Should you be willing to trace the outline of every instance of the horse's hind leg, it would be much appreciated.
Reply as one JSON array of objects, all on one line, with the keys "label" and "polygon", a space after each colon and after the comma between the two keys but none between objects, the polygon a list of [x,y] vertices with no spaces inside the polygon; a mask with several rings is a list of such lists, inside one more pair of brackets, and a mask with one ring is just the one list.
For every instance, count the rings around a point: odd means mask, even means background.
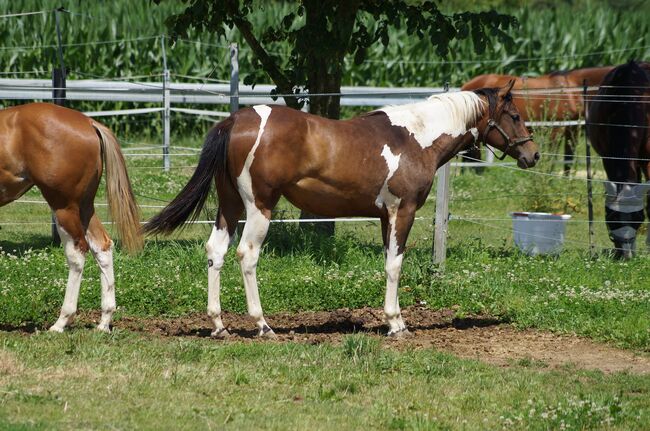
[{"label": "horse's hind leg", "polygon": [[217,218],[209,239],[206,245],[206,249],[208,261],[208,301],[207,312],[213,323],[215,328],[211,335],[215,337],[224,337],[229,335],[222,322],[221,314],[220,295],[220,274],[232,235],[233,235],[237,226],[238,219],[243,210],[243,204],[239,196],[233,191],[231,187],[226,188],[218,184],[219,200],[220,207],[217,214]]},{"label": "horse's hind leg", "polygon": [[84,231],[80,217],[79,210],[75,209],[60,209],[55,211],[57,228],[62,241],[67,261],[69,267],[69,271],[64,302],[58,320],[50,329],[50,331],[58,332],[62,332],[65,327],[76,312],[80,285],[86,254],[89,249],[88,243],[85,238]]},{"label": "horse's hind leg", "polygon": [[101,307],[102,313],[100,322],[97,329],[104,332],[110,332],[110,326],[116,306],[115,295],[115,285],[113,261],[113,243],[105,229],[95,213],[92,215],[86,235],[91,252],[99,267],[101,274]]},{"label": "horse's hind leg", "polygon": [[[264,319],[256,279],[256,269],[261,247],[269,227],[271,216],[271,210],[279,199],[279,193],[267,188],[261,182],[253,194],[251,185],[248,193],[244,192],[242,196],[246,211],[246,222],[237,251],[245,287],[248,311],[249,315],[255,320],[258,327],[260,336],[274,336],[273,332]],[[239,189],[247,190],[245,186]]]}]

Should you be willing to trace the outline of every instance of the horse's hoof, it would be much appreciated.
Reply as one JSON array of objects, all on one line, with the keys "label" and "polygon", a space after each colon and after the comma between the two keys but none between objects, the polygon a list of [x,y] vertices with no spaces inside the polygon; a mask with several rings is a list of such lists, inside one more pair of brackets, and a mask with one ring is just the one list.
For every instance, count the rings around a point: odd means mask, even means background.
[{"label": "horse's hoof", "polygon": [[408,338],[412,336],[412,334],[407,328],[403,328],[403,329],[387,333],[388,337],[395,339],[401,339]]},{"label": "horse's hoof", "polygon": [[273,330],[269,327],[265,325],[260,331],[258,334],[259,337],[264,338],[273,339],[277,339],[277,337]]},{"label": "horse's hoof", "polygon": [[216,329],[211,333],[211,337],[219,339],[224,339],[230,337],[231,335],[227,330],[225,327],[224,328]]},{"label": "horse's hoof", "polygon": [[96,328],[96,330],[103,333],[110,334],[111,332],[110,325],[104,324],[99,324]]},{"label": "horse's hoof", "polygon": [[64,327],[57,326],[56,323],[55,325],[51,326],[48,331],[50,332],[57,333],[63,333],[64,331]]}]

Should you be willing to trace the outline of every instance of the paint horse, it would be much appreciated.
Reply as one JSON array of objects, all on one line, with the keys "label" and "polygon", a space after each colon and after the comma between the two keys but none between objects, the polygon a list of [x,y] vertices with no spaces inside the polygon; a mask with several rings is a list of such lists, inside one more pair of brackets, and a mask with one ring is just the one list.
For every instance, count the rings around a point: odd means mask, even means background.
[{"label": "paint horse", "polygon": [[101,273],[101,317],[98,330],[109,331],[115,304],[114,280],[112,251],[113,243],[96,214],[93,203],[105,163],[107,195],[110,210],[125,248],[134,251],[142,248],[142,237],[139,231],[139,217],[122,154],[116,138],[108,128],[77,111],[45,103],[33,103],[0,110],[0,207],[19,198],[33,186],[38,187],[54,213],[57,228],[62,241],[69,268],[65,297],[59,318],[49,330],[61,332],[76,312],[79,289],[86,255],[89,250],[99,265]]},{"label": "paint horse", "polygon": [[[586,130],[588,137],[597,153],[603,158],[603,164],[609,181],[605,181],[606,197],[605,207],[606,215],[606,222],[610,238],[614,243],[616,256],[626,258],[632,257],[635,249],[636,232],[644,220],[643,205],[643,198],[650,188],[650,99],[650,63],[638,63],[632,61],[617,67],[606,76],[597,94],[589,102]],[[645,209],[650,220],[650,198]],[[650,248],[650,231],[646,242]],[[648,182],[642,183],[642,174]]]},{"label": "paint horse", "polygon": [[[511,75],[488,74],[475,77],[462,86],[461,90],[473,90],[486,87],[501,87],[514,78],[513,100],[524,121],[567,120],[577,120],[582,117],[584,104],[582,89],[584,81],[590,87],[599,85],[607,73],[612,70],[614,66],[607,66],[554,72],[536,77],[519,77]],[[570,163],[573,159],[573,150],[577,142],[577,126],[571,126],[562,128],[554,128],[552,134],[553,142],[559,133],[563,133],[565,138],[564,160],[566,173],[570,172]],[[478,148],[468,154],[469,161],[474,161],[481,158],[481,154]]]},{"label": "paint horse", "polygon": [[358,216],[378,217],[381,221],[387,280],[384,309],[390,335],[398,336],[408,333],[398,303],[398,283],[406,242],[417,209],[424,204],[431,187],[435,171],[462,150],[481,139],[515,158],[522,169],[533,166],[539,158],[536,145],[529,134],[510,95],[511,83],[503,88],[435,95],[422,102],[407,105],[386,107],[348,120],[330,120],[284,107],[260,105],[241,110],[214,127],[207,136],[196,171],[177,197],[144,227],[148,233],[170,233],[189,218],[197,216],[209,194],[212,182],[216,181],[219,204],[216,221],[206,246],[208,261],[208,313],[215,327],[213,336],[229,335],[221,320],[220,293],[220,273],[228,246],[242,211],[246,210],[246,222],[237,251],[245,287],[249,315],[256,321],[260,336],[274,335],[263,316],[256,279],[256,267],[262,243],[267,233],[273,208],[282,195],[299,208],[311,213],[329,217]]}]

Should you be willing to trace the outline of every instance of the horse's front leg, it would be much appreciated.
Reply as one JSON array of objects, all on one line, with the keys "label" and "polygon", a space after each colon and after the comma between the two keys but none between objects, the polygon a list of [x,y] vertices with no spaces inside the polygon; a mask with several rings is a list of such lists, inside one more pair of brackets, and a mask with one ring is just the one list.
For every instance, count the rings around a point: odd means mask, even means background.
[{"label": "horse's front leg", "polygon": [[410,334],[401,315],[398,297],[399,280],[406,241],[414,219],[416,205],[402,204],[398,201],[394,206],[387,208],[387,216],[382,218],[382,227],[385,255],[385,269],[387,279],[384,310],[387,323],[389,327],[388,336],[402,336]]}]

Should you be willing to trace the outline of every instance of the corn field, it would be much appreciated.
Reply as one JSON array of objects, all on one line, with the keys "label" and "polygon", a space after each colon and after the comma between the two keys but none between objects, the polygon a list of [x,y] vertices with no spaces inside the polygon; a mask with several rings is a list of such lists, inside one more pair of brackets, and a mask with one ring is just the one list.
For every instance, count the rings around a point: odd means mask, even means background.
[{"label": "corn field", "polygon": [[[509,53],[504,46],[496,42],[481,56],[476,55],[470,40],[452,42],[448,58],[439,58],[428,42],[407,35],[405,29],[393,29],[389,46],[385,48],[379,43],[369,52],[367,60],[358,66],[349,61],[343,85],[402,86],[440,86],[447,82],[452,86],[458,86],[475,75],[483,73],[542,74],[553,70],[621,63],[631,58],[650,59],[650,4],[643,2],[635,8],[622,9],[595,2],[570,4],[560,2],[554,7],[541,7],[534,4],[499,11],[515,15],[521,24],[512,35],[515,40],[515,51]],[[158,6],[148,1],[130,1],[122,0],[94,2],[69,1],[0,0],[0,14],[30,11],[51,10],[62,5],[72,13],[62,15],[62,38],[69,79],[80,79],[137,76],[142,80],[161,80],[162,64],[161,36],[166,33],[165,18],[181,10],[183,5],[174,1],[164,1]],[[56,56],[56,37],[54,12],[2,20],[0,58],[2,77],[18,77],[49,78]],[[175,81],[182,80],[181,75],[227,79],[229,75],[228,42],[240,43],[240,71],[242,80],[252,68],[251,53],[235,29],[229,34],[229,40],[217,40],[209,34],[198,34],[173,42],[166,37],[169,68]],[[280,20],[290,8],[286,2],[261,2],[253,19],[253,28],[262,29]],[[80,109],[118,109],[132,107],[130,103],[77,103],[74,107]],[[267,48],[277,57],[288,61],[290,48],[285,44],[277,43]],[[133,125],[140,132],[157,132],[158,124]]]}]

